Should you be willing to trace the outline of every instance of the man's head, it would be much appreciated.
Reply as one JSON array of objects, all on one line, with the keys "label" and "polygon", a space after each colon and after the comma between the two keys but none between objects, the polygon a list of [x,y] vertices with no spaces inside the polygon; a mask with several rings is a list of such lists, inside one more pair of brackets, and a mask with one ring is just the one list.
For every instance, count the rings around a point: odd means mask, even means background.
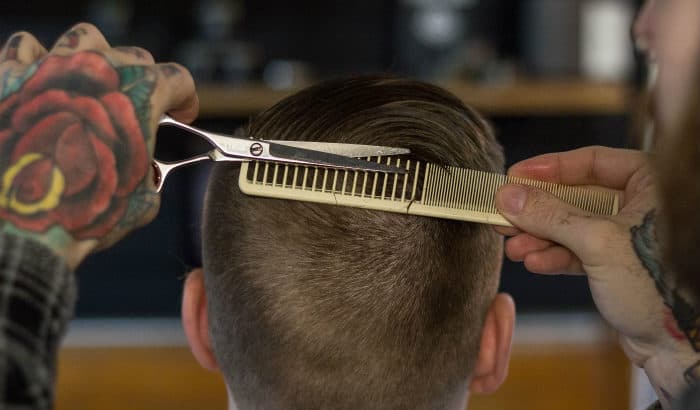
[{"label": "man's head", "polygon": [[[506,296],[496,297],[502,250],[500,238],[488,226],[360,209],[244,196],[237,187],[239,167],[217,164],[210,179],[204,214],[203,240],[204,274],[196,273],[187,282],[183,304],[184,325],[196,357],[207,366],[220,368],[238,409],[414,409],[463,408],[469,386],[474,391],[493,391],[505,377],[514,315],[512,303]],[[483,120],[454,97],[436,87],[404,79],[360,78],[323,83],[294,95],[254,118],[246,129],[250,137],[384,145],[410,148],[414,159],[489,171],[503,171],[502,151]]]}]

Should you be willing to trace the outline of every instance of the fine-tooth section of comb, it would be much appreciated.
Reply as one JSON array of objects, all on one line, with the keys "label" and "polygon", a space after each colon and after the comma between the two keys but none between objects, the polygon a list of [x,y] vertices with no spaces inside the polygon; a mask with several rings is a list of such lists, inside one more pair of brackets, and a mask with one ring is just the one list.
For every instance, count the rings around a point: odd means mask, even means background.
[{"label": "fine-tooth section of comb", "polygon": [[407,169],[406,174],[395,174],[282,164],[258,161],[242,163],[239,184],[241,191],[249,195],[339,205],[415,215],[510,226],[509,222],[499,214],[495,204],[495,194],[500,186],[510,183],[530,185],[551,193],[566,202],[594,214],[615,215],[618,211],[618,196],[614,192],[562,185],[455,167],[443,166],[395,157],[373,157],[366,160]]}]

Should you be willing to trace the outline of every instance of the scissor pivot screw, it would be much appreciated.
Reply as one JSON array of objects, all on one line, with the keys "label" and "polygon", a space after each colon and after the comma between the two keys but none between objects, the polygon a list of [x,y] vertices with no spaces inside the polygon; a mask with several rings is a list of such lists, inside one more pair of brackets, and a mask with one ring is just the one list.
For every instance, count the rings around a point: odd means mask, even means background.
[{"label": "scissor pivot screw", "polygon": [[254,156],[260,156],[263,152],[263,146],[259,143],[255,143],[250,146],[250,153]]}]

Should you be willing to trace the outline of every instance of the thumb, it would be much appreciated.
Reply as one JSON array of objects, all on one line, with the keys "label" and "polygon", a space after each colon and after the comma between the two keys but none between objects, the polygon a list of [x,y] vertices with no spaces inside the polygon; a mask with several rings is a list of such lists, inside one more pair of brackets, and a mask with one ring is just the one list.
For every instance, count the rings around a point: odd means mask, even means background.
[{"label": "thumb", "polygon": [[530,186],[509,184],[501,187],[496,194],[496,206],[503,216],[515,226],[523,231],[542,239],[546,239],[560,244],[568,248],[580,257],[584,256],[586,243],[590,243],[591,234],[597,236],[600,226],[605,220],[565,202],[546,192]]}]

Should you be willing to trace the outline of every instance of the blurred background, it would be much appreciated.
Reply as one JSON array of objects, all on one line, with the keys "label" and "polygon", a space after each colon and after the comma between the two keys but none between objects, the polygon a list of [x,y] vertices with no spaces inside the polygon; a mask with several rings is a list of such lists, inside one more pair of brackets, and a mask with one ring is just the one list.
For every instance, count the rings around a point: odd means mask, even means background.
[{"label": "blurred background", "polygon": [[[97,25],[113,45],[138,45],[151,51],[158,61],[179,61],[191,70],[197,82],[201,104],[199,127],[231,133],[251,116],[301,88],[327,78],[372,73],[405,75],[440,84],[489,117],[505,149],[508,165],[537,154],[595,144],[619,147],[642,147],[645,128],[643,93],[648,75],[631,45],[631,24],[642,0],[207,0],[169,1],[103,0],[65,1],[36,0],[0,3],[0,36],[2,40],[18,29],[31,31],[48,46],[76,21],[88,21]],[[200,373],[187,354],[177,320],[182,279],[188,270],[200,264],[198,223],[208,167],[202,165],[177,172],[165,187],[160,215],[154,223],[136,232],[118,246],[90,257],[78,272],[81,290],[76,319],[62,356],[58,408],[121,408],[125,397],[138,408],[202,408],[204,402],[224,408],[226,394],[214,375]],[[512,373],[504,391],[488,399],[475,399],[474,408],[539,408],[640,408],[651,399],[621,354],[610,331],[596,315],[584,277],[533,277],[518,264],[505,262],[501,288],[514,296],[520,314]],[[157,156],[167,161],[207,150],[200,142],[163,129],[159,134]]]}]

